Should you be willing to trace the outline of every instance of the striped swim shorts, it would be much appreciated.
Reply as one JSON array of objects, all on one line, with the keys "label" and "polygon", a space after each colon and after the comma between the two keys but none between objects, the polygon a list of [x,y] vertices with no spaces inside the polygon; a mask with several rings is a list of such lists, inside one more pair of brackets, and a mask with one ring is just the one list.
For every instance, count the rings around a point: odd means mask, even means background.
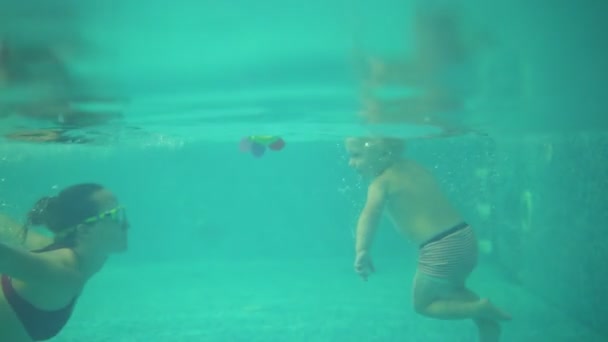
[{"label": "striped swim shorts", "polygon": [[456,281],[464,281],[469,275],[475,267],[477,263],[478,251],[477,240],[473,230],[467,223],[461,223],[439,234],[420,245],[418,265],[418,271],[426,275],[433,277]]}]

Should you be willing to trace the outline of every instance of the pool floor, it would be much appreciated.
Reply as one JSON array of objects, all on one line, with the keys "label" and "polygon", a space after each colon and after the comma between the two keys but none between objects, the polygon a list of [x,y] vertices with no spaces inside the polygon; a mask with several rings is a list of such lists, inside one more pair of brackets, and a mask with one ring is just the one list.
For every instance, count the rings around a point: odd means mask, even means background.
[{"label": "pool floor", "polygon": [[[352,272],[350,259],[320,259],[294,260],[207,261],[179,261],[138,265],[112,264],[95,277],[86,289],[69,324],[53,342],[85,341],[89,342],[114,341],[281,341],[431,341],[452,342],[477,341],[472,321],[437,321],[414,314],[411,303],[411,278],[414,271],[401,260],[376,260],[377,273],[367,282],[362,281]],[[472,278],[470,285],[484,297],[488,297],[513,315],[514,320],[503,325],[503,341],[581,341],[592,342],[605,340],[521,289],[502,281],[491,268],[481,265]]]}]

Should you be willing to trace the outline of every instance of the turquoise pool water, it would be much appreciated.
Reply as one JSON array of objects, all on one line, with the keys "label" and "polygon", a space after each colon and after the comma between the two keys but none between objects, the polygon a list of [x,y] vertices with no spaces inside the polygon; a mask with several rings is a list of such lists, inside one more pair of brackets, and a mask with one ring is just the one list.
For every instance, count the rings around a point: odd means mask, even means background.
[{"label": "turquoise pool water", "polygon": [[[401,258],[378,259],[378,275],[367,283],[360,282],[350,270],[351,258],[313,258],[282,260],[241,260],[236,262],[216,260],[146,263],[137,266],[137,272],[131,267],[119,266],[109,269],[92,282],[80,304],[72,322],[63,334],[54,341],[270,341],[411,341],[476,341],[474,325],[469,321],[453,322],[431,320],[415,315],[411,309],[410,289],[413,259]],[[517,287],[504,284],[502,277],[487,267],[482,267],[472,279],[472,286],[506,307],[518,318],[504,326],[504,341],[604,341],[600,336],[573,322],[571,318]]]},{"label": "turquoise pool water", "polygon": [[[415,55],[412,1],[205,2],[182,1],[143,3],[139,1],[61,2],[61,11],[30,12],[16,2],[0,2],[0,44],[5,36],[24,46],[51,45],[62,59],[67,85],[56,69],[22,54],[13,71],[5,66],[0,48],[0,214],[22,219],[35,200],[74,183],[95,181],[112,189],[127,208],[131,225],[128,253],[114,257],[86,288],[67,327],[52,341],[476,341],[475,327],[468,321],[436,321],[414,314],[411,290],[417,251],[383,219],[373,253],[378,271],[366,284],[353,273],[353,232],[368,186],[349,168],[343,142],[346,136],[379,135],[407,139],[407,155],[426,166],[480,237],[481,261],[471,280],[471,287],[511,313],[514,321],[503,324],[504,341],[604,342],[608,335],[604,268],[608,247],[603,229],[608,221],[603,196],[608,190],[608,132],[605,76],[608,72],[603,3],[593,0],[490,3],[482,1],[453,1],[465,12],[463,28],[473,49],[466,59],[434,69],[419,82],[376,80],[370,74]],[[283,151],[268,151],[261,159],[238,150],[241,138],[252,135],[279,135],[287,142]],[[43,139],[58,130],[70,140]],[[23,141],[32,130],[44,130],[34,141]],[[14,105],[24,100],[43,105],[23,108]],[[414,101],[428,88],[431,101]],[[85,45],[72,45],[75,31]],[[67,97],[68,107],[53,108]],[[424,57],[414,70],[427,67]],[[16,82],[2,73],[17,73]],[[442,7],[442,0],[423,3]],[[436,137],[447,128],[453,135]],[[374,57],[387,63],[373,64]]]}]

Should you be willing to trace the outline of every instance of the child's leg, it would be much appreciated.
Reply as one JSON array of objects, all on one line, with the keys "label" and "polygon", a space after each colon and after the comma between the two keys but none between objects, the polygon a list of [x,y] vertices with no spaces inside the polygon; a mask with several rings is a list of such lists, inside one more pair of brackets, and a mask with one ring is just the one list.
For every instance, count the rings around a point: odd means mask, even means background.
[{"label": "child's leg", "polygon": [[[480,342],[498,342],[501,334],[501,329],[500,325],[497,320],[492,319],[488,318],[473,318],[473,321],[478,329],[478,333]],[[454,292],[452,296],[453,300],[457,300],[468,301],[476,302],[480,300],[479,296],[472,291],[464,287],[460,291]],[[430,306],[436,305],[442,301],[436,301]]]},{"label": "child's leg", "polygon": [[414,285],[414,302],[416,311],[427,316],[442,319],[449,319],[486,318],[496,320],[509,320],[510,316],[499,309],[486,299],[481,299],[464,285],[464,282],[457,284],[452,283],[448,280],[439,279],[419,273],[416,274]]},{"label": "child's leg", "polygon": [[451,319],[484,318],[495,320],[506,320],[510,317],[490,303],[487,299],[480,299],[465,287],[465,282],[477,264],[477,257],[478,251],[477,240],[473,230],[467,224],[459,224],[448,230],[448,235],[439,237],[422,245],[419,252],[418,269],[414,284],[414,302],[417,311],[422,314],[440,319]]},{"label": "child's leg", "polygon": [[475,293],[465,287],[464,282],[457,284],[453,284],[446,280],[438,279],[423,274],[417,273],[415,278],[414,289],[414,304],[415,308],[418,313],[432,318],[449,320],[452,319],[473,319],[479,331],[480,341],[485,342],[489,342],[498,341],[500,334],[500,327],[497,321],[510,318],[507,314],[495,307],[488,301],[484,299],[480,299]]}]

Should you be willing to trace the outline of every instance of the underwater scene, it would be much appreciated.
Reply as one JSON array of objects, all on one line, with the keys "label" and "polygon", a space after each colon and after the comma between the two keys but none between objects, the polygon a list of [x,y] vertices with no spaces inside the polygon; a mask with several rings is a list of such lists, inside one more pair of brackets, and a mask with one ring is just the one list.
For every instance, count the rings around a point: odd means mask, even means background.
[{"label": "underwater scene", "polygon": [[592,342],[608,340],[608,296],[602,285],[608,253],[606,194],[608,189],[607,48],[605,15],[608,3],[593,0],[484,2],[479,0],[281,1],[143,1],[0,0],[0,342],[70,341],[442,341]]}]

